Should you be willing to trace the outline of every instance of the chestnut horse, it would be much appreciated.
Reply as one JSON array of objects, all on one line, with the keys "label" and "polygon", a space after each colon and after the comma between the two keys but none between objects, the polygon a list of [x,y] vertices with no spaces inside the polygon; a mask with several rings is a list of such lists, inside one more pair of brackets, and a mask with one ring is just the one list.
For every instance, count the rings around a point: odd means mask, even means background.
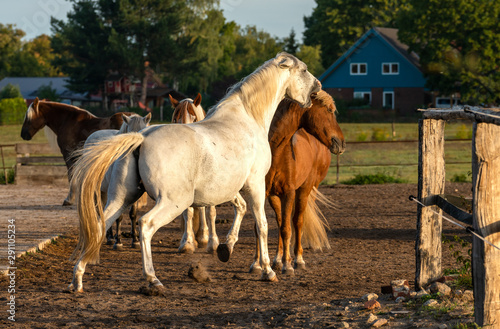
[{"label": "chestnut horse", "polygon": [[[50,142],[53,135],[55,134],[57,140],[57,144],[64,158],[68,171],[68,180],[71,177],[72,167],[76,160],[72,155],[75,150],[82,148],[85,141],[89,135],[98,130],[105,129],[120,129],[123,123],[122,114],[132,115],[128,112],[121,112],[105,118],[97,117],[89,112],[74,106],[56,102],[40,100],[36,98],[29,107],[26,113],[21,132],[21,137],[25,140],[31,140],[34,135],[41,129],[45,127],[50,128],[45,130],[47,138]],[[71,205],[75,199],[71,187],[69,193],[63,204],[64,205]]]},{"label": "chestnut horse", "polygon": [[[320,183],[326,176],[331,160],[331,153],[340,154],[345,150],[345,142],[343,134],[336,120],[335,113],[336,108],[332,97],[322,90],[311,97],[313,105],[309,108],[302,108],[295,103],[287,99],[283,100],[279,105],[270,127],[268,136],[272,155],[272,161],[271,166],[265,178],[266,186],[266,195],[275,213],[278,226],[280,230],[277,253],[272,266],[274,270],[281,270],[286,274],[294,274],[294,269],[291,264],[290,245],[292,233],[291,226],[292,220],[295,230],[295,268],[305,268],[303,257],[302,239],[307,240],[310,246],[316,249],[329,248],[325,227],[326,223],[322,222],[322,215],[317,206],[316,201],[332,205],[317,189]],[[231,247],[221,244],[217,250],[220,261],[228,261],[231,251]],[[251,269],[252,272],[261,270],[259,263],[259,252],[257,243],[257,249]],[[239,234],[231,230],[230,234]]]},{"label": "chestnut horse", "polygon": [[305,265],[303,258],[302,239],[306,240],[313,249],[330,248],[325,229],[326,223],[321,222],[322,215],[315,202],[327,200],[317,189],[321,181],[326,177],[331,161],[331,153],[340,154],[345,151],[345,142],[343,134],[336,120],[335,112],[336,108],[332,97],[323,90],[312,97],[313,105],[310,109],[304,109],[287,100],[282,101],[273,120],[269,134],[269,138],[272,154],[272,162],[271,167],[266,177],[266,195],[276,215],[276,219],[280,230],[278,247],[276,256],[273,262],[273,268],[287,274],[293,274],[292,259],[290,251],[291,233],[291,219],[294,225],[295,237],[294,246],[295,268],[304,269]]}]

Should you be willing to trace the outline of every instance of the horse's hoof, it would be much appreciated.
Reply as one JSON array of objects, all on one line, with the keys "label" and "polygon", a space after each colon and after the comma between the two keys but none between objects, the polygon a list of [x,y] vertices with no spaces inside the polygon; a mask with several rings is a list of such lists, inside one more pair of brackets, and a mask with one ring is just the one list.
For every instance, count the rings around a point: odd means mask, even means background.
[{"label": "horse's hoof", "polygon": [[272,271],[266,274],[263,273],[260,280],[262,281],[269,282],[277,282],[279,281],[277,276],[276,276],[275,272]]},{"label": "horse's hoof", "polygon": [[179,247],[178,252],[180,253],[189,254],[193,254],[195,250],[195,247],[191,245],[187,245],[187,244]]},{"label": "horse's hoof", "polygon": [[74,285],[72,282],[68,287],[67,289],[63,290],[63,292],[68,293],[83,293],[83,287],[78,288],[80,289],[75,289]]},{"label": "horse's hoof", "polygon": [[198,243],[198,248],[204,248],[208,245],[208,241],[197,241]]},{"label": "horse's hoof", "polygon": [[294,266],[295,269],[300,270],[305,270],[306,268],[306,267],[305,263],[295,263]]},{"label": "horse's hoof", "polygon": [[217,254],[220,261],[224,262],[228,262],[229,259],[231,254],[230,250],[227,244],[219,244],[219,246],[217,248]]},{"label": "horse's hoof", "polygon": [[272,267],[273,270],[276,271],[281,271],[283,267],[283,264],[280,262],[273,262]]},{"label": "horse's hoof", "polygon": [[165,287],[161,284],[157,285],[151,285],[148,287],[141,287],[140,290],[141,293],[147,296],[162,296],[166,297],[167,295],[167,291]]},{"label": "horse's hoof", "polygon": [[291,267],[284,267],[282,270],[282,274],[290,276],[293,276],[295,273],[294,269]]},{"label": "horse's hoof", "polygon": [[73,205],[73,203],[69,201],[65,200],[64,199],[62,206],[69,206]]},{"label": "horse's hoof", "polygon": [[117,250],[119,251],[123,249],[123,244],[121,243],[117,244],[116,242],[113,246],[113,250]]},{"label": "horse's hoof", "polygon": [[249,270],[249,273],[254,274],[260,274],[262,272],[262,268],[260,266],[256,266],[252,265]]},{"label": "horse's hoof", "polygon": [[114,245],[115,244],[114,240],[110,239],[109,238],[106,242],[106,245]]},{"label": "horse's hoof", "polygon": [[140,249],[140,242],[133,242],[131,246],[131,248],[138,249]]}]

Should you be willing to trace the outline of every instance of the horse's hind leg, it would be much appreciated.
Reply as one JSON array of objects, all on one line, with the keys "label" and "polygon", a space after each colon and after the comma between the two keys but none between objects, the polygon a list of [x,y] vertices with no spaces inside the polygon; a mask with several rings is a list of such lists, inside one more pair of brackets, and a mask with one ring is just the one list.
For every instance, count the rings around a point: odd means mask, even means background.
[{"label": "horse's hind leg", "polygon": [[143,273],[145,276],[151,290],[149,294],[164,294],[165,289],[162,284],[155,275],[155,271],[153,265],[151,247],[151,241],[152,237],[159,228],[173,221],[180,213],[179,209],[186,209],[190,203],[182,205],[185,200],[176,200],[177,202],[166,200],[160,197],[159,197],[155,206],[139,220],[141,250],[143,266]]},{"label": "horse's hind leg", "polygon": [[115,242],[113,246],[113,250],[122,250],[123,248],[123,244],[121,241],[121,223],[123,219],[123,215],[124,214],[120,215],[116,221],[116,229]]},{"label": "horse's hind leg", "polygon": [[131,206],[130,210],[129,215],[131,222],[131,229],[132,243],[131,247],[134,248],[139,248],[140,246],[137,230],[137,219],[138,201]]},{"label": "horse's hind leg", "polygon": [[283,262],[283,266],[282,273],[290,275],[294,274],[294,269],[292,265],[292,258],[290,250],[291,238],[292,233],[291,230],[291,219],[294,206],[295,196],[295,191],[292,191],[285,194],[282,199],[283,206],[282,211],[282,221],[280,227],[280,236],[282,240],[283,246],[283,254],[282,258]]}]

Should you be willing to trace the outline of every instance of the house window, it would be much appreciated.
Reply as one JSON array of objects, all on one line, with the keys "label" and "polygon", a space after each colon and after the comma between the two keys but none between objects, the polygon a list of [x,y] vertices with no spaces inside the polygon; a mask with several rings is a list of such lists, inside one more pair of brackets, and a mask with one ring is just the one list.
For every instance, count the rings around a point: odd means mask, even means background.
[{"label": "house window", "polygon": [[353,98],[359,100],[363,100],[366,105],[370,105],[371,103],[371,92],[354,92],[353,94]]},{"label": "house window", "polygon": [[382,63],[382,74],[385,75],[395,75],[399,74],[399,63]]},{"label": "house window", "polygon": [[394,92],[383,92],[383,107],[385,108],[394,109]]},{"label": "house window", "polygon": [[366,75],[367,73],[367,64],[365,63],[351,63],[350,66],[350,74],[353,75]]}]

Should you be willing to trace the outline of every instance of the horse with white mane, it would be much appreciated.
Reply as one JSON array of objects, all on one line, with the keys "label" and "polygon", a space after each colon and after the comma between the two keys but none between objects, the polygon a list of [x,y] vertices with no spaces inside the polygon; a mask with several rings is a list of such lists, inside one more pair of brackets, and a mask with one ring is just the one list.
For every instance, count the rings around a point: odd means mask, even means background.
[{"label": "horse with white mane", "polygon": [[[265,199],[265,176],[271,164],[271,154],[268,138],[270,124],[279,103],[285,96],[294,100],[305,108],[311,106],[311,94],[320,90],[321,84],[307,69],[305,64],[292,55],[280,53],[230,89],[228,93],[209,113],[205,120],[193,124],[151,126],[138,133],[122,134],[103,141],[85,150],[75,166],[73,180],[80,186],[77,205],[80,221],[80,237],[73,257],[78,257],[69,291],[83,292],[82,278],[87,264],[98,262],[100,248],[106,231],[125,209],[134,202],[146,191],[156,202],[155,206],[139,220],[143,269],[151,294],[164,294],[166,289],[157,277],[153,266],[151,250],[151,238],[158,229],[172,221],[190,206],[211,206],[230,201],[241,191],[246,198],[256,221],[262,271],[261,281],[278,281],[275,272],[271,269],[267,244],[268,226],[264,209]],[[108,201],[104,210],[100,200],[100,183],[109,167],[117,159],[108,191]]]}]

